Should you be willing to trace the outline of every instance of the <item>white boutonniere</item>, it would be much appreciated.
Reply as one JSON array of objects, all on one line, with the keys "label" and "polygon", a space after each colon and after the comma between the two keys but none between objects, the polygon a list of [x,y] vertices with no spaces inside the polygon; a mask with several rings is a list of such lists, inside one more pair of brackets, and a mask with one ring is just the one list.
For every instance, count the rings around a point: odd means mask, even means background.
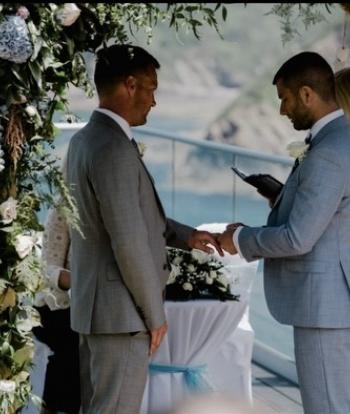
[{"label": "white boutonniere", "polygon": [[142,142],[137,142],[138,150],[140,154],[140,155],[142,158],[146,150],[147,146]]},{"label": "white boutonniere", "polygon": [[310,144],[306,144],[304,141],[293,141],[287,145],[287,152],[288,150],[290,156],[297,159],[300,163],[304,159],[309,148]]}]

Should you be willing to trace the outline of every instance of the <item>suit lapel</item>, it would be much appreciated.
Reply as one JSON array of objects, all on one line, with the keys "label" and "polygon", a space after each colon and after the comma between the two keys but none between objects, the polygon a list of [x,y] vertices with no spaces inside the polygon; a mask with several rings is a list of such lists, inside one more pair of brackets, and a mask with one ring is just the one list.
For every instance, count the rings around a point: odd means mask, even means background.
[{"label": "suit lapel", "polygon": [[155,196],[160,211],[164,218],[166,217],[165,212],[163,207],[159,196],[157,191],[155,187],[155,183],[153,178],[143,161],[139,151],[136,145],[130,141],[130,143],[134,148],[137,154],[139,160],[151,183]]},{"label": "suit lapel", "polygon": [[159,209],[163,217],[166,218],[166,215],[159,196],[156,189],[154,184],[154,180],[143,161],[137,147],[136,148],[129,138],[125,133],[121,127],[109,116],[97,111],[94,111],[90,119],[91,122],[95,122],[102,123],[113,129],[121,138],[127,140],[136,152],[137,156],[151,183]]},{"label": "suit lapel", "polygon": [[[344,115],[337,118],[330,122],[321,129],[315,136],[312,140],[312,145],[309,151],[312,151],[328,134],[328,133],[332,131],[332,129],[341,127],[343,125],[348,125],[348,121]],[[278,205],[282,198],[285,190],[285,185],[284,185],[281,191],[276,199],[274,204],[271,209],[275,209]],[[294,171],[292,169],[291,173],[287,179],[286,184]],[[299,164],[297,168],[298,168],[300,164]]]}]

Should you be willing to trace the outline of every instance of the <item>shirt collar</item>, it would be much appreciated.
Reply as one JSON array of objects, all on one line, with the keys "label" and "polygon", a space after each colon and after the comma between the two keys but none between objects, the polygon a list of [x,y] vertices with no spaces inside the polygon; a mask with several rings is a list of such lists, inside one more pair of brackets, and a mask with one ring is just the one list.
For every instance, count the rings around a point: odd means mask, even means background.
[{"label": "shirt collar", "polygon": [[108,116],[114,120],[122,129],[129,139],[132,141],[133,137],[130,126],[126,120],[119,115],[115,113],[110,110],[103,108],[96,108],[95,110]]},{"label": "shirt collar", "polygon": [[344,115],[344,111],[342,109],[338,109],[338,110],[332,112],[326,115],[320,119],[311,127],[310,132],[312,139],[318,134],[318,132],[330,122],[339,117]]}]

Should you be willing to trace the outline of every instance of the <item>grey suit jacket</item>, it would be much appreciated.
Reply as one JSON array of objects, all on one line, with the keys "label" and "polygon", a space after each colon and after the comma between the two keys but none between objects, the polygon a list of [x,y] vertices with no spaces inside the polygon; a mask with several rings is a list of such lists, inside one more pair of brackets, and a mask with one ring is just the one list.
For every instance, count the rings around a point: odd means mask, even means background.
[{"label": "grey suit jacket", "polygon": [[345,328],[350,326],[350,154],[350,127],[347,119],[343,116],[328,123],[312,140],[313,145],[302,162],[288,179],[280,195],[270,213],[266,227],[256,228],[243,227],[238,239],[243,256],[249,261],[264,257],[264,276],[265,294],[270,311],[275,318],[282,323],[303,327]]},{"label": "grey suit jacket", "polygon": [[166,218],[160,201],[150,176],[136,149],[117,123],[104,114],[95,111],[87,125],[75,134],[70,141],[67,158],[67,181],[72,187],[72,194],[77,203],[84,238],[76,231],[71,231],[72,247],[71,269],[72,273],[71,302],[71,319],[72,327],[75,331],[86,334],[95,333],[119,333],[154,329],[163,324],[165,320],[163,305],[163,291],[169,275],[169,267],[166,254],[166,244],[185,249],[189,248],[185,243],[193,229],[175,222]]}]

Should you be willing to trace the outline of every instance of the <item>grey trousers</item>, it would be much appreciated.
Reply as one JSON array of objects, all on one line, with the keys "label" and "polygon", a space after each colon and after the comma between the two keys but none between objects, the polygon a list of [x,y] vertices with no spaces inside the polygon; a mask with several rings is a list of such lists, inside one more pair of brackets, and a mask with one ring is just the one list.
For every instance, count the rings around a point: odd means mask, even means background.
[{"label": "grey trousers", "polygon": [[149,358],[148,357],[150,338],[148,334],[143,331],[133,336],[129,334],[98,335],[80,335],[81,386],[82,414],[138,414],[141,406],[144,390],[147,378]]},{"label": "grey trousers", "polygon": [[350,329],[330,329],[304,328],[294,327],[294,337],[296,364],[303,406],[305,414],[350,414]]}]

